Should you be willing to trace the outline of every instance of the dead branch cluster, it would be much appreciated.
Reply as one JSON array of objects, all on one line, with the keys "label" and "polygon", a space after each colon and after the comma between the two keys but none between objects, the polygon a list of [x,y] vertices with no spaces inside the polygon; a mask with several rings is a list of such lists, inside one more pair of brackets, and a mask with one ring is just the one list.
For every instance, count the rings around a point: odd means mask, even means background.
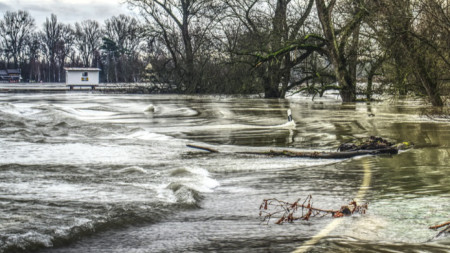
[{"label": "dead branch cluster", "polygon": [[313,207],[311,194],[303,202],[299,199],[292,203],[287,202],[276,199],[264,199],[261,204],[259,210],[260,210],[259,215],[262,222],[269,223],[270,219],[274,218],[278,220],[274,224],[281,224],[285,222],[291,223],[297,220],[304,220],[308,221],[311,217],[323,217],[327,215],[331,215],[331,217],[336,218],[353,215],[354,213],[364,214],[368,208],[367,203],[359,205],[353,200],[347,205],[341,206],[340,210],[329,210]]},{"label": "dead branch cluster", "polygon": [[374,136],[370,136],[370,138],[360,141],[354,141],[350,143],[345,143],[341,144],[338,148],[338,151],[346,151],[367,150],[373,150],[386,149],[392,147],[394,144],[383,138]]},{"label": "dead branch cluster", "polygon": [[443,228],[443,229],[439,231],[439,233],[435,236],[438,237],[439,237],[444,234],[450,234],[450,221],[437,225],[429,227],[429,229],[437,230],[438,229]]}]

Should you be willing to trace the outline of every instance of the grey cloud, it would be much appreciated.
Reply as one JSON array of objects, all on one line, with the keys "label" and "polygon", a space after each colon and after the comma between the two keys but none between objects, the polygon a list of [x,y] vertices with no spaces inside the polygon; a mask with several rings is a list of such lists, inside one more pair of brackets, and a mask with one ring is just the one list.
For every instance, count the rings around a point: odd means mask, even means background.
[{"label": "grey cloud", "polygon": [[47,17],[49,17],[53,13],[57,15],[59,21],[63,23],[71,23],[80,22],[87,19],[92,19],[101,22],[108,18],[121,14],[132,14],[125,4],[118,4],[93,1],[90,5],[80,4],[75,1],[69,3],[65,2],[53,1],[49,3],[39,5],[35,3],[21,4],[14,6],[14,8],[6,4],[0,3],[0,13],[4,13],[7,10],[27,10],[36,20],[36,26],[41,27]]},{"label": "grey cloud", "polygon": [[0,11],[3,12],[7,11],[12,9],[8,4],[2,3],[0,1]]},{"label": "grey cloud", "polygon": [[52,10],[48,7],[49,6],[34,4],[26,4],[28,5],[24,5],[19,9],[35,12],[48,12]]}]

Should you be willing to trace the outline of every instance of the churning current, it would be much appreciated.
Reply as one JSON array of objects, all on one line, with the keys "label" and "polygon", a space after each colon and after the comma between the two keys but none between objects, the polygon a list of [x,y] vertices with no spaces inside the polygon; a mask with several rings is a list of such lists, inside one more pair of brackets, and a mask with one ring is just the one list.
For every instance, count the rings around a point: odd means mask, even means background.
[{"label": "churning current", "polygon": [[[448,252],[450,248],[449,236],[435,237],[437,232],[427,228],[450,220],[450,122],[431,119],[423,115],[423,107],[407,101],[392,101],[368,104],[363,103],[343,105],[333,97],[313,101],[309,98],[294,97],[284,100],[198,96],[152,95],[118,95],[87,93],[61,94],[0,94],[0,252],[288,252],[305,249],[312,252]],[[316,236],[336,219],[324,217],[280,225],[261,223],[257,210],[263,199],[270,198],[291,201],[311,195],[315,206],[325,209],[338,209],[352,200],[358,193],[369,208],[366,214],[343,218],[340,222],[321,237]],[[374,135],[397,142],[414,142],[414,149],[392,156],[363,157],[356,159],[331,160],[273,157],[239,154],[233,151],[253,149],[294,148],[302,150],[334,151],[341,143]],[[223,153],[210,153],[185,147],[189,143],[205,145],[227,151]],[[296,126],[286,125],[286,109],[291,109]]]}]

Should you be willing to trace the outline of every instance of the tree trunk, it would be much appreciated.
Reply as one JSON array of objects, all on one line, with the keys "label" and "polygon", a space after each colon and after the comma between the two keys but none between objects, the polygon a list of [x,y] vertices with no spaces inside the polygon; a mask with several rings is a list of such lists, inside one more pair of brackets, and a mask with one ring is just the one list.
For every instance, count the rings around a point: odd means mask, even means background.
[{"label": "tree trunk", "polygon": [[[375,155],[390,154],[388,155],[398,154],[398,148],[394,147],[388,147],[372,150],[360,150],[352,151],[330,152],[320,152],[318,151],[306,152],[294,150],[278,150],[258,151],[232,152],[233,154],[254,155],[263,155],[267,156],[276,157],[282,156],[282,157],[305,158],[328,159],[344,159],[351,158],[364,155]],[[199,146],[200,145],[187,144],[186,146],[190,148],[198,149],[209,152],[214,153],[223,153],[218,150],[209,147]]]},{"label": "tree trunk", "polygon": [[356,95],[357,75],[358,55],[359,42],[360,28],[360,24],[357,24],[352,34],[352,38],[350,43],[350,47],[348,59],[348,65],[350,78],[355,90],[354,92],[355,94],[355,98],[356,100]]},{"label": "tree trunk", "polygon": [[369,102],[372,98],[373,88],[373,81],[374,73],[373,71],[369,71],[367,78],[367,85],[366,94],[366,98]]},{"label": "tree trunk", "polygon": [[190,16],[188,2],[182,1],[183,15],[181,30],[182,34],[184,47],[185,51],[185,71],[186,71],[184,80],[186,87],[186,91],[189,93],[194,93],[198,92],[198,86],[194,79],[196,78],[194,73],[195,69],[194,64],[194,55],[193,50],[192,43],[189,31],[189,14]]},{"label": "tree trunk", "polygon": [[415,72],[414,73],[416,77],[420,81],[426,92],[430,101],[433,106],[440,106],[440,107],[444,105],[443,101],[441,98],[436,81],[431,79],[424,66],[424,65],[420,64],[420,60],[417,65],[419,66],[417,66],[419,70]]},{"label": "tree trunk", "polygon": [[115,82],[118,83],[119,81],[118,76],[117,63],[116,56],[113,56],[114,72]]},{"label": "tree trunk", "polygon": [[[358,45],[359,29],[359,24],[366,13],[362,9],[357,9],[349,23],[344,24],[345,30],[341,32],[339,39],[335,33],[334,24],[332,14],[336,0],[329,1],[328,7],[323,0],[316,0],[316,5],[317,11],[324,35],[327,42],[328,55],[330,60],[333,65],[335,74],[340,88],[340,94],[343,102],[354,102],[356,99],[356,78],[352,76],[356,74],[356,53]],[[353,40],[351,44],[350,52],[354,52],[355,56],[350,55],[345,55],[345,47],[350,43],[349,39],[353,33]]]},{"label": "tree trunk", "polygon": [[353,79],[350,75],[349,71],[346,69],[346,65],[344,60],[340,59],[336,59],[333,64],[334,65],[335,73],[340,88],[341,88],[339,92],[342,100],[345,103],[354,102],[356,99],[356,87],[354,83],[353,84]]},{"label": "tree trunk", "polygon": [[[267,72],[267,76],[264,79],[264,84],[265,98],[280,98],[280,94],[279,87],[278,89],[280,79],[275,67],[271,68],[270,65]],[[268,63],[271,64],[273,63]]]},{"label": "tree trunk", "polygon": [[[287,67],[286,68],[288,58],[284,56],[279,59],[275,59],[268,62],[269,65],[267,69],[267,77],[264,78],[264,82],[265,98],[284,98],[287,85],[281,83],[288,77],[284,72],[286,71]],[[272,29],[270,37],[270,49],[274,51],[278,50],[283,47],[285,42],[288,38],[287,17],[287,6],[290,0],[277,0],[277,3],[272,24],[273,29]],[[280,83],[282,86],[280,90]]]}]

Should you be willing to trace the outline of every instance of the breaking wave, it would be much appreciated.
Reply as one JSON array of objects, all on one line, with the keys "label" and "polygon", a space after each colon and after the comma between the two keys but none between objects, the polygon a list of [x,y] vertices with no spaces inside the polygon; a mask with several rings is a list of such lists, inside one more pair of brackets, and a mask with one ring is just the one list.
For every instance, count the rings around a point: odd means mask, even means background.
[{"label": "breaking wave", "polygon": [[214,188],[218,187],[220,185],[218,181],[210,177],[209,172],[201,168],[180,168],[173,170],[170,174],[171,182],[167,184],[164,188],[172,191],[174,199],[173,200],[179,203],[181,203],[197,205],[202,199],[201,193],[212,192]]},{"label": "breaking wave", "polygon": [[98,215],[88,218],[74,218],[71,223],[65,226],[55,227],[51,227],[44,230],[34,229],[25,233],[17,234],[6,234],[0,235],[0,252],[26,252],[35,251],[44,248],[63,246],[78,240],[83,237],[96,233],[112,229],[145,223],[149,224],[157,222],[167,216],[175,210],[195,208],[197,206],[189,203],[179,204],[170,204],[162,203],[154,203],[150,206],[140,203],[125,204],[113,207],[104,206],[102,211],[107,214],[104,216]]}]

